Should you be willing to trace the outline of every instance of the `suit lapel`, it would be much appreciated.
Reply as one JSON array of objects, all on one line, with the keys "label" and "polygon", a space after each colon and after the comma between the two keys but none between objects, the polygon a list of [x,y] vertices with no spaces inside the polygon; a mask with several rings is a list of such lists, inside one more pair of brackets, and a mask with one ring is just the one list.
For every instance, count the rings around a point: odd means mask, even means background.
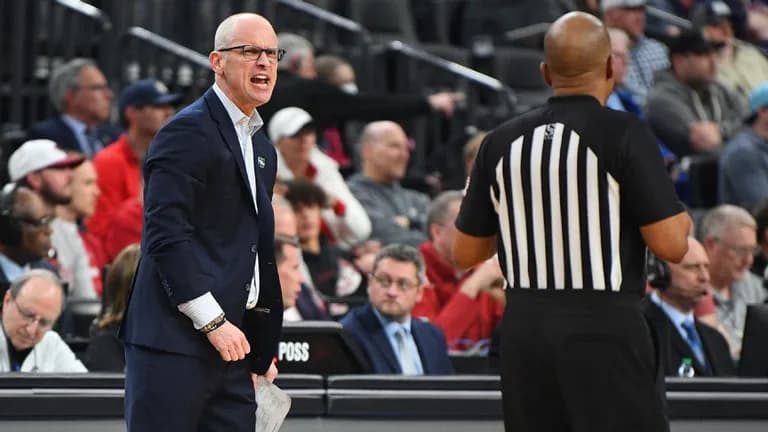
[{"label": "suit lapel", "polygon": [[364,325],[370,330],[366,332],[372,336],[372,344],[376,350],[378,350],[381,356],[385,361],[394,373],[402,373],[401,367],[395,355],[384,329],[372,310],[372,306],[367,305],[363,315]]},{"label": "suit lapel", "polygon": [[[217,122],[219,131],[223,139],[233,156],[235,160],[243,182],[250,195],[253,196],[253,192],[251,189],[247,174],[241,149],[234,126],[226,110],[213,89],[209,89],[205,94],[205,99],[214,120]],[[254,148],[254,154],[256,153]]]},{"label": "suit lapel", "polygon": [[431,357],[423,354],[426,349],[426,339],[422,337],[423,335],[421,331],[420,323],[417,322],[417,318],[412,317],[411,322],[411,332],[418,351],[422,366],[424,374],[426,375],[431,373],[431,365],[428,361]]}]

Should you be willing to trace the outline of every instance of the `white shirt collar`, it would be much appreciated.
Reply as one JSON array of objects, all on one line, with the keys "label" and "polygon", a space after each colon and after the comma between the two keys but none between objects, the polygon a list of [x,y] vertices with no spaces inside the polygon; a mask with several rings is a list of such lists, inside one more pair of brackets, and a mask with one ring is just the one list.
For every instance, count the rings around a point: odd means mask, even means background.
[{"label": "white shirt collar", "polygon": [[251,136],[264,125],[263,120],[256,109],[254,109],[253,113],[249,116],[242,112],[236,105],[223,91],[215,82],[212,86],[213,90],[221,101],[231,120],[236,129],[241,128],[242,121],[247,119],[247,125]]}]

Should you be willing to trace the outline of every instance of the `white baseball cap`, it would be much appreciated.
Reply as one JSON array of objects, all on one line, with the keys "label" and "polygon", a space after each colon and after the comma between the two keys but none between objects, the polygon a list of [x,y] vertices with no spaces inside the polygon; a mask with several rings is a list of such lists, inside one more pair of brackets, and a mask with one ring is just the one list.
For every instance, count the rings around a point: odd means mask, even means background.
[{"label": "white baseball cap", "polygon": [[611,9],[622,8],[633,8],[647,5],[646,4],[646,0],[603,0],[601,3],[601,7],[602,11],[606,11]]},{"label": "white baseball cap", "polygon": [[300,131],[313,124],[313,119],[309,113],[302,109],[297,107],[287,107],[276,112],[271,119],[268,126],[268,133],[271,141],[275,144],[283,137],[291,137],[295,135]]},{"label": "white baseball cap", "polygon": [[8,168],[10,179],[15,182],[31,173],[47,168],[54,168],[73,167],[77,166],[86,159],[82,156],[68,155],[62,150],[57,145],[54,141],[46,139],[36,139],[27,141],[18,148],[10,157],[8,164]]}]

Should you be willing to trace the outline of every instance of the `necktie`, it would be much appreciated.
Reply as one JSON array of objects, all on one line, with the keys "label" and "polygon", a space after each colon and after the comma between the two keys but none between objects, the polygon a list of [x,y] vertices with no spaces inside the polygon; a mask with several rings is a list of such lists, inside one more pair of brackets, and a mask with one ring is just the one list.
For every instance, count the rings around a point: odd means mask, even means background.
[{"label": "necktie", "polygon": [[87,128],[84,132],[85,137],[86,141],[86,148],[83,149],[83,152],[87,157],[92,158],[102,147],[101,143],[96,135],[96,130],[92,128]]},{"label": "necktie", "polygon": [[395,333],[398,346],[400,364],[404,375],[414,375],[418,374],[413,358],[412,354],[408,347],[408,344],[406,343],[407,333],[406,329],[402,326],[398,326],[396,334]]},{"label": "necktie", "polygon": [[700,364],[706,365],[706,360],[704,356],[702,343],[696,330],[694,322],[686,320],[687,321],[683,321],[681,325],[684,330],[686,334],[686,341],[690,347]]}]

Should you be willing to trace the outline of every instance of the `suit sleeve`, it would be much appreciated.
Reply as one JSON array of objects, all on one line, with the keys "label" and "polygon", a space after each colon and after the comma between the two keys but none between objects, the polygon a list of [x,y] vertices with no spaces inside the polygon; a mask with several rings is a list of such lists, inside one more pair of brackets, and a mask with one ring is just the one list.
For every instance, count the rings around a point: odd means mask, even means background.
[{"label": "suit sleeve", "polygon": [[195,228],[193,222],[197,206],[205,185],[212,157],[207,154],[205,134],[196,125],[194,119],[183,117],[175,119],[161,130],[152,144],[147,155],[145,178],[145,254],[155,261],[163,288],[174,306],[199,297],[209,291],[214,277],[205,272],[203,264],[196,254],[192,244]]}]

